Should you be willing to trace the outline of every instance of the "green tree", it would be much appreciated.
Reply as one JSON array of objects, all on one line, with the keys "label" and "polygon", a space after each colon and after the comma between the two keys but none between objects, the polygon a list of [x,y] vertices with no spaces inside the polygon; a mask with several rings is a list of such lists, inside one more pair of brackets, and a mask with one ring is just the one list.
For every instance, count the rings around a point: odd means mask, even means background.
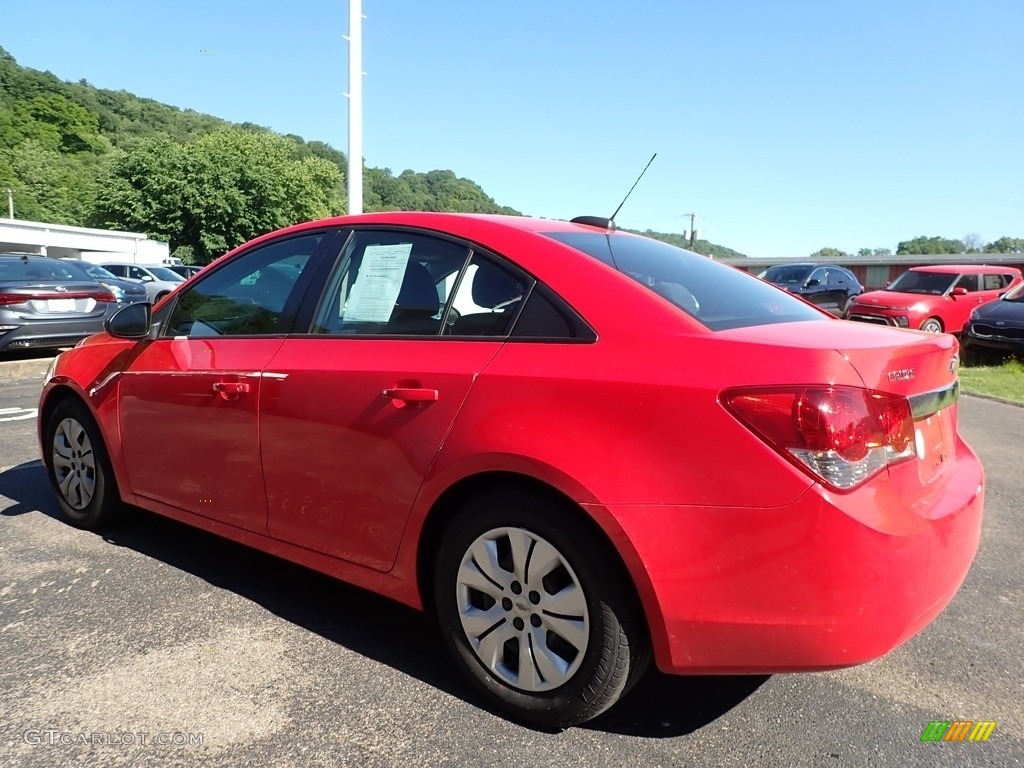
[{"label": "green tree", "polygon": [[114,160],[94,210],[93,224],[142,231],[169,242],[172,249],[187,248],[197,264],[203,264],[257,235],[301,221],[325,217],[340,212],[343,202],[337,195],[340,172],[331,162],[315,156],[294,160],[295,143],[275,134],[228,128],[182,144],[166,139],[147,139]]},{"label": "green tree", "polygon": [[810,254],[810,258],[816,258],[836,260],[851,258],[851,254],[836,248],[826,247],[820,249],[814,253]]},{"label": "green tree", "polygon": [[858,250],[857,256],[863,258],[888,258],[893,255],[891,250],[887,248],[862,248]]},{"label": "green tree", "polygon": [[1005,236],[985,245],[983,250],[987,253],[1024,253],[1024,238],[1014,238]]},{"label": "green tree", "polygon": [[963,241],[938,237],[920,236],[911,240],[898,242],[896,253],[900,255],[956,254],[964,252],[965,246]]}]

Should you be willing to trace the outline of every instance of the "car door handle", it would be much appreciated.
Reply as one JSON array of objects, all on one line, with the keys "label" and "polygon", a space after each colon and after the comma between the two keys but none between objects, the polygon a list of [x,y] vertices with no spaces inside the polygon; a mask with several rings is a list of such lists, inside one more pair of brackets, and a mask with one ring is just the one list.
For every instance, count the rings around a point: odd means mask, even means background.
[{"label": "car door handle", "polygon": [[230,400],[238,398],[242,394],[250,393],[250,384],[247,382],[217,382],[212,385],[213,391],[219,394],[222,398]]},{"label": "car door handle", "polygon": [[398,387],[383,390],[382,395],[384,398],[409,404],[438,401],[438,391],[434,389]]}]

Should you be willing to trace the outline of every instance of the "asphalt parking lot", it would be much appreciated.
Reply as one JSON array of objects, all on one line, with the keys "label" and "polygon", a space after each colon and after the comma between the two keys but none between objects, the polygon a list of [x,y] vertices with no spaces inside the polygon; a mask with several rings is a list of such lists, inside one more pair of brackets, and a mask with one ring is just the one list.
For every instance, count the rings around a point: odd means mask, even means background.
[{"label": "asphalt parking lot", "polygon": [[[1019,523],[1024,489],[1024,409],[972,397],[961,399],[961,430],[985,463],[988,485],[985,525],[979,554],[961,592],[929,629],[880,661],[840,672],[764,677],[671,678],[653,673],[613,710],[587,725],[554,734],[514,725],[484,709],[447,658],[426,616],[289,564],[146,513],[135,513],[128,524],[99,536],[62,525],[40,464],[32,414],[46,360],[0,362],[0,756],[0,768],[94,764],[108,766],[628,766],[1011,766],[1024,764],[1024,540]],[[998,722],[987,743],[922,743],[920,734],[935,720],[985,720]]]}]

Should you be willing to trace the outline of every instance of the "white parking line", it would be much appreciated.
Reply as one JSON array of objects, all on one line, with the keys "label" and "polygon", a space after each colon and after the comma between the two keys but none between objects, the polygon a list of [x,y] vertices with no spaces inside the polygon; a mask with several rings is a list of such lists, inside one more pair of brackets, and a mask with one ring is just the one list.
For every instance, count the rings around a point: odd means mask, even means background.
[{"label": "white parking line", "polygon": [[6,416],[0,415],[0,422],[7,422],[31,419],[36,417],[38,410],[37,408],[8,408],[4,409],[0,409],[0,414],[17,414]]}]

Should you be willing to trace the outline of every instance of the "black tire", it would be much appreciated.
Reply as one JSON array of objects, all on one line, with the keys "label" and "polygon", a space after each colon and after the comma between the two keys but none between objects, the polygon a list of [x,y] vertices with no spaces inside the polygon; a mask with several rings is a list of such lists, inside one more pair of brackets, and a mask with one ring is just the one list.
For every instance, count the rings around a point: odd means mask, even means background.
[{"label": "black tire", "polygon": [[[516,491],[486,493],[470,500],[454,517],[442,538],[435,561],[434,607],[443,637],[462,670],[496,707],[513,719],[546,728],[564,728],[591,719],[611,707],[641,676],[651,658],[646,627],[630,582],[606,540],[577,518],[578,511],[545,495]],[[489,569],[502,571],[495,580],[485,575],[487,594],[465,584],[479,569],[470,550],[491,535],[495,558]],[[463,624],[464,612],[501,613],[479,621],[495,624],[472,640]],[[568,620],[573,611],[560,613],[552,609],[567,605],[575,587],[582,591],[582,598],[571,597],[581,614]],[[517,574],[512,561],[513,538],[520,543],[523,576]],[[502,661],[487,665],[475,648],[478,641],[492,660],[500,655]],[[529,683],[518,680],[528,668]],[[489,647],[482,645],[489,634],[494,634]],[[525,667],[519,649],[527,653]],[[513,666],[520,672],[512,680]],[[572,637],[581,648],[564,638]]]},{"label": "black tire", "polygon": [[848,319],[849,312],[854,300],[852,296],[847,298],[840,311],[838,316],[842,319]]},{"label": "black tire", "polygon": [[75,527],[92,530],[108,526],[118,519],[123,509],[107,452],[98,426],[86,406],[78,400],[68,399],[58,404],[50,415],[45,426],[44,441],[44,463],[64,520]]}]

